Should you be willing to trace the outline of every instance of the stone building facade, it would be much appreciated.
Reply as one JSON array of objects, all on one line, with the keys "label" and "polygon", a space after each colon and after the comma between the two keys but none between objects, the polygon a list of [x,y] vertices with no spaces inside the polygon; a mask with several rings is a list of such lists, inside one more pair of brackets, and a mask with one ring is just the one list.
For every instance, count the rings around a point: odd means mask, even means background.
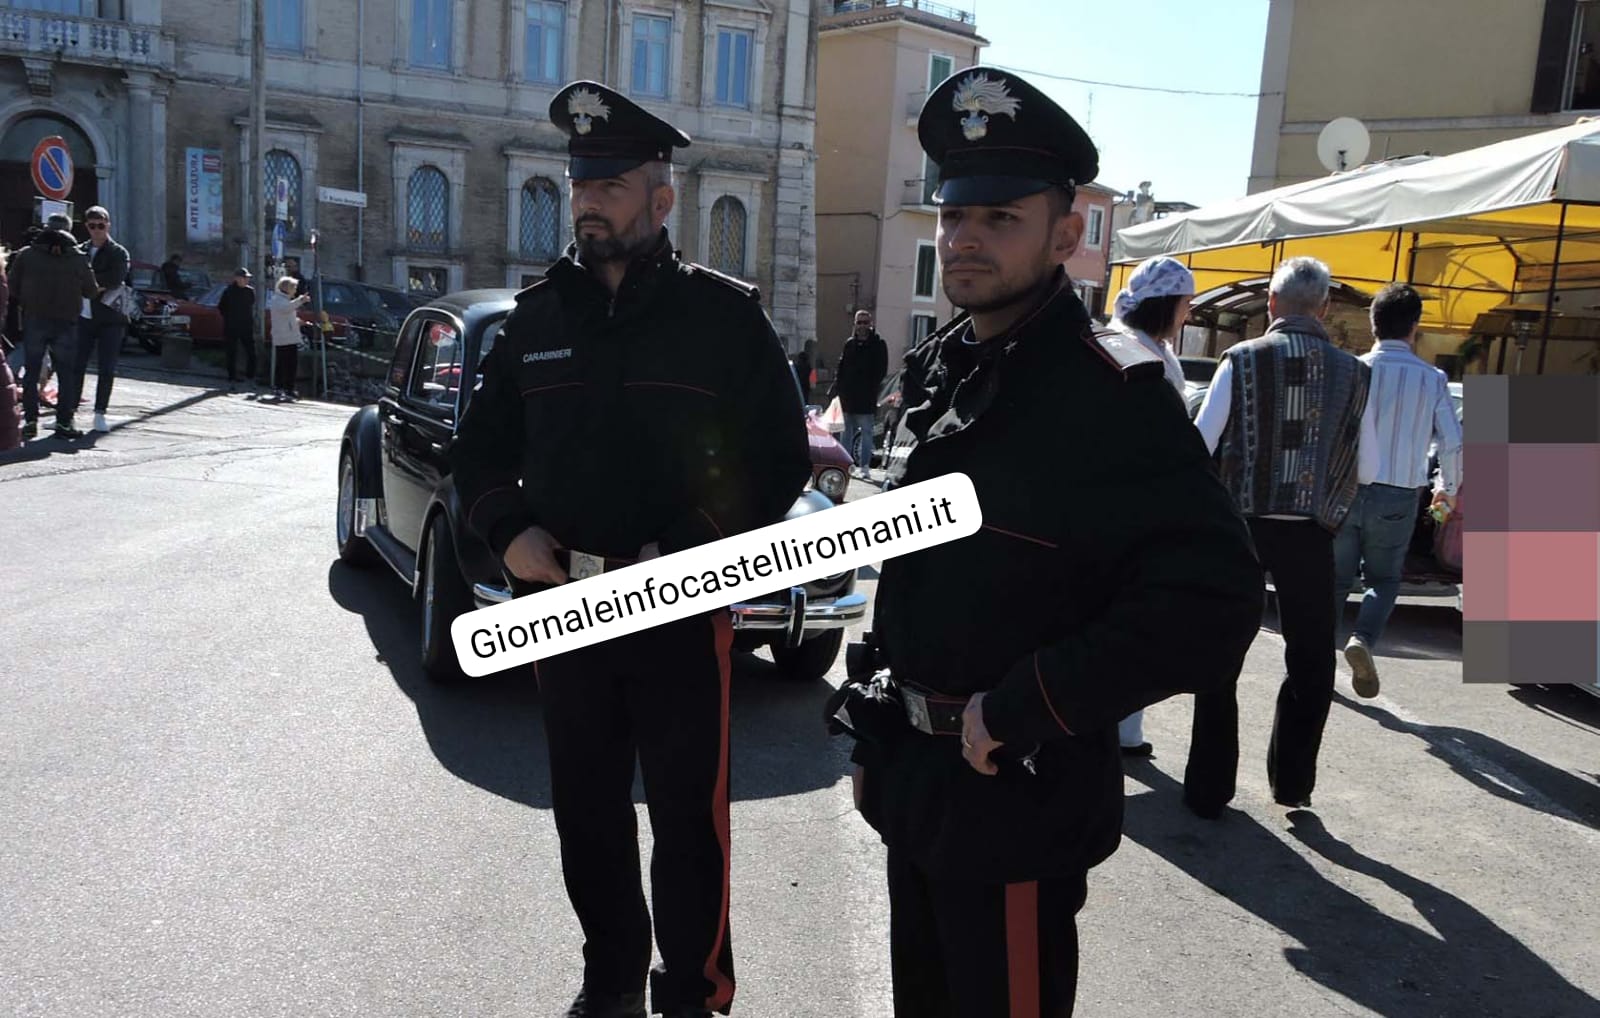
[{"label": "stone building facade", "polygon": [[[477,286],[520,286],[542,272],[571,238],[563,136],[546,121],[547,103],[565,80],[603,80],[689,133],[695,144],[677,155],[678,202],[667,225],[686,256],[758,283],[779,332],[793,348],[815,333],[815,9],[806,0],[266,0],[268,46],[265,190],[269,223],[282,222],[284,252],[311,268],[313,230],[323,271],[432,293]],[[0,239],[15,245],[31,214],[33,191],[26,160],[38,137],[58,133],[69,140],[78,171],[72,198],[78,215],[96,201],[111,208],[117,233],[138,260],[158,262],[173,250],[219,274],[247,259],[252,248],[249,192],[250,42],[254,0],[0,0]],[[366,209],[318,200],[326,188],[366,194]]]}]

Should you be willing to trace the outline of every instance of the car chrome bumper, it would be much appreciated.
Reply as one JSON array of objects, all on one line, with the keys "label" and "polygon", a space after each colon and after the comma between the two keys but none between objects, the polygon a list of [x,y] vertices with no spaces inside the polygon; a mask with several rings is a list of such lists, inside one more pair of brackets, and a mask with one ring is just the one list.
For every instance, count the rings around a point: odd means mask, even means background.
[{"label": "car chrome bumper", "polygon": [[785,600],[762,602],[743,602],[730,606],[735,630],[783,633],[786,646],[798,646],[808,634],[829,630],[846,628],[864,618],[868,601],[864,594],[854,591],[836,596],[811,599],[803,587],[791,587]]},{"label": "car chrome bumper", "polygon": [[[864,618],[868,603],[865,595],[854,591],[840,595],[812,599],[803,587],[790,588],[783,600],[742,602],[730,606],[735,630],[783,633],[788,646],[796,646],[809,634],[827,630],[846,628]],[[511,590],[500,584],[477,583],[472,587],[476,606],[480,608],[512,600]]]}]

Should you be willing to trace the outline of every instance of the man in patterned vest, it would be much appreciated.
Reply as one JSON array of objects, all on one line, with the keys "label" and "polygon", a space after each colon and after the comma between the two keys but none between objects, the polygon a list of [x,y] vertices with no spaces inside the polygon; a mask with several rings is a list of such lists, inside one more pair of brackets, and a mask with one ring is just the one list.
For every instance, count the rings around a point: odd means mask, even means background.
[{"label": "man in patterned vest", "polygon": [[[1236,345],[1224,354],[1196,421],[1208,448],[1218,456],[1221,477],[1250,527],[1262,565],[1268,571],[1277,596],[1287,675],[1279,690],[1267,758],[1267,771],[1275,802],[1293,808],[1309,806],[1316,775],[1316,760],[1334,686],[1333,539],[1355,500],[1358,483],[1368,483],[1376,473],[1376,433],[1368,402],[1370,369],[1356,357],[1332,346],[1321,320],[1328,309],[1330,269],[1315,258],[1297,257],[1285,262],[1273,275],[1268,296],[1269,328],[1261,338]],[[1225,690],[1197,695],[1190,754],[1185,777],[1185,803],[1198,815],[1215,818],[1234,795],[1238,750],[1235,684]]]}]

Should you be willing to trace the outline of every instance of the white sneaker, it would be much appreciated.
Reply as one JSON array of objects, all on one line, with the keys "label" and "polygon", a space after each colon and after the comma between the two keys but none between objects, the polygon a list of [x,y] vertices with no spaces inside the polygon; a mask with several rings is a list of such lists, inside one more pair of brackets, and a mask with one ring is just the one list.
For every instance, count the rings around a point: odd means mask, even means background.
[{"label": "white sneaker", "polygon": [[108,433],[110,428],[105,415],[101,413],[95,413],[93,420],[93,431],[100,433]]},{"label": "white sneaker", "polygon": [[1354,689],[1359,697],[1369,699],[1376,697],[1380,691],[1380,681],[1377,668],[1369,648],[1359,637],[1351,635],[1344,649],[1344,655],[1352,670],[1352,681]]}]

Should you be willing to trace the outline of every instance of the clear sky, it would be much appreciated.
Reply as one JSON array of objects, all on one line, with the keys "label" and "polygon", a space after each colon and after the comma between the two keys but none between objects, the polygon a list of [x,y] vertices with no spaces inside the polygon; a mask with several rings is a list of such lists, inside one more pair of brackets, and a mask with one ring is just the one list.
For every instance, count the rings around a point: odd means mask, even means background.
[{"label": "clear sky", "polygon": [[[940,0],[950,6],[974,11],[978,33],[991,42],[980,54],[982,62],[1022,72],[1084,125],[1100,149],[1101,171],[1097,181],[1119,191],[1135,190],[1140,181],[1151,180],[1156,200],[1205,204],[1245,194],[1250,165],[1269,0]],[[1186,95],[1053,80],[1043,74],[1180,91],[1247,93],[1251,98]]]}]

